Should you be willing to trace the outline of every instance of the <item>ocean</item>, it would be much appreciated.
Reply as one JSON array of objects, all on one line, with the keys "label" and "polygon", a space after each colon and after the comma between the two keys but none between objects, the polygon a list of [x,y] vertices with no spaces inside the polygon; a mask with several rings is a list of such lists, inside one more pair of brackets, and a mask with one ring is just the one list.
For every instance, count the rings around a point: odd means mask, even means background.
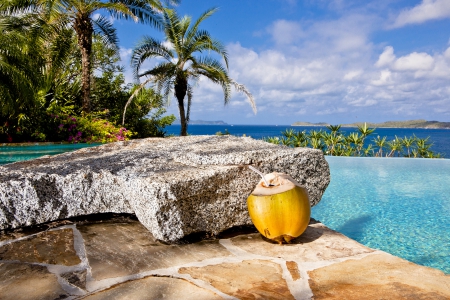
[{"label": "ocean", "polygon": [[[281,132],[291,129],[299,131],[321,130],[319,129],[327,130],[326,127],[314,126],[267,125],[188,125],[188,133],[192,135],[213,135],[220,131],[224,133],[226,129],[231,135],[241,136],[246,135],[256,139],[260,139],[267,137],[282,136]],[[379,135],[381,137],[386,136],[388,141],[393,140],[396,136],[400,138],[416,136],[419,138],[425,138],[429,137],[428,141],[433,144],[430,149],[435,153],[439,153],[445,158],[450,159],[450,129],[428,129],[406,128],[377,128],[374,133],[367,138],[368,142],[374,144],[371,140]],[[165,128],[168,134],[179,135],[181,125],[172,125]],[[341,128],[341,132],[348,133],[357,131],[357,128],[350,128]]]}]

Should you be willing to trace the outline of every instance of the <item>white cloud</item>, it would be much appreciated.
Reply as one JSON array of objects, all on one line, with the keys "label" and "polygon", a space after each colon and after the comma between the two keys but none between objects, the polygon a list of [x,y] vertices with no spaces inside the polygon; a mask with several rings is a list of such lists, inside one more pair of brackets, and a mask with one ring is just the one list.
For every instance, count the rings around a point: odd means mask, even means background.
[{"label": "white cloud", "polygon": [[388,67],[393,70],[398,71],[427,71],[432,70],[435,64],[435,59],[427,53],[420,52],[422,53],[413,52],[407,55],[397,58],[394,53],[394,50],[392,46],[387,46],[379,57],[378,61],[374,65],[379,68],[384,67]]},{"label": "white cloud", "polygon": [[[301,115],[312,120],[323,121],[322,116],[349,120],[353,116],[369,121],[384,121],[388,118],[397,119],[403,116],[422,118],[424,113],[436,113],[435,109],[427,106],[434,99],[443,99],[439,106],[450,105],[450,89],[442,89],[442,85],[450,80],[450,61],[447,57],[450,53],[448,49],[441,53],[432,54],[413,52],[397,57],[392,46],[386,46],[375,62],[371,61],[373,56],[370,51],[366,57],[356,50],[336,54],[335,49],[336,44],[331,39],[315,51],[304,52],[304,49],[298,48],[297,52],[287,48],[273,49],[259,52],[244,47],[237,43],[228,46],[233,78],[246,85],[255,96],[259,108],[268,107],[278,116]],[[382,111],[383,120],[377,119],[377,111]],[[363,47],[372,51],[371,45],[367,42]]]},{"label": "white cloud", "polygon": [[444,53],[444,55],[446,59],[450,60],[450,47],[448,48],[447,49]]},{"label": "white cloud", "polygon": [[120,57],[122,61],[127,61],[127,60],[129,61],[131,57],[132,51],[132,49],[130,48],[123,48],[121,47],[119,51]]},{"label": "white cloud", "polygon": [[403,10],[397,17],[392,27],[402,27],[406,25],[413,24],[418,24],[423,23],[430,20],[440,19],[450,17],[450,0],[423,0],[420,4],[410,9]]},{"label": "white cloud", "polygon": [[404,71],[412,71],[427,70],[431,70],[434,64],[434,60],[431,56],[426,53],[420,53],[414,52],[410,54],[399,58],[394,62],[393,67],[395,70]]},{"label": "white cloud", "polygon": [[356,79],[362,75],[363,74],[363,70],[352,70],[345,74],[343,79],[346,81],[351,81]]},{"label": "white cloud", "polygon": [[344,113],[348,111],[348,109],[346,108],[327,108],[329,109],[322,110],[318,112],[317,111],[317,115],[327,115],[339,113]]},{"label": "white cloud", "polygon": [[394,54],[394,50],[392,46],[386,46],[382,54],[380,55],[378,60],[375,65],[377,67],[385,67],[390,65],[394,62],[395,58],[396,58]]},{"label": "white cloud", "polygon": [[285,20],[277,20],[266,30],[272,35],[272,39],[279,45],[289,44],[300,38],[304,36],[304,34],[300,25],[298,22],[289,21]]},{"label": "white cloud", "polygon": [[391,80],[392,74],[390,70],[382,70],[380,73],[379,78],[375,80],[374,79],[371,83],[376,86],[381,86],[386,85],[392,83],[392,78]]}]

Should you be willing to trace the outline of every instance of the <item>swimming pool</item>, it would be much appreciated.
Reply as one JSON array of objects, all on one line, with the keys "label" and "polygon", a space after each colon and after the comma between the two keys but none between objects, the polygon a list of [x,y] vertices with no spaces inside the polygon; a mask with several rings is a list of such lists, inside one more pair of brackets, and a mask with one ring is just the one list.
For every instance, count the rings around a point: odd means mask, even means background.
[{"label": "swimming pool", "polygon": [[442,270],[446,273],[450,274],[450,160],[434,159],[376,158],[325,157],[329,163],[331,172],[331,182],[324,194],[321,202],[312,209],[312,217],[319,220],[327,226],[369,247],[382,250],[416,263]]},{"label": "swimming pool", "polygon": [[28,160],[40,157],[46,155],[53,155],[75,150],[87,147],[91,147],[101,145],[100,143],[96,143],[88,144],[84,143],[72,144],[60,144],[43,143],[39,144],[32,144],[12,146],[0,146],[0,165],[20,161]]}]

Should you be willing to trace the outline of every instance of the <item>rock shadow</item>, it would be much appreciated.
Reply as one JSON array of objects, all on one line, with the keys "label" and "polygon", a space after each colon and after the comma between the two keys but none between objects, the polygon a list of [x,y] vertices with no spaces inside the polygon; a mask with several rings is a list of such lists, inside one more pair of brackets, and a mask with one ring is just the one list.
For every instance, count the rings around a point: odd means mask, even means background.
[{"label": "rock shadow", "polygon": [[[290,246],[288,245],[304,244],[313,242],[318,239],[323,235],[325,230],[329,230],[328,228],[324,227],[316,227],[310,226],[316,224],[321,224],[321,223],[313,218],[310,218],[310,221],[308,226],[304,232],[298,237],[290,241],[290,243],[283,243],[283,245]],[[261,238],[265,241],[272,244],[278,244],[278,242],[271,240],[267,238],[261,234]]]},{"label": "rock shadow", "polygon": [[365,227],[369,225],[369,223],[375,218],[371,215],[367,214],[356,218],[351,219],[347,221],[341,226],[339,226],[336,230],[341,233],[355,240],[361,240],[364,236]]}]

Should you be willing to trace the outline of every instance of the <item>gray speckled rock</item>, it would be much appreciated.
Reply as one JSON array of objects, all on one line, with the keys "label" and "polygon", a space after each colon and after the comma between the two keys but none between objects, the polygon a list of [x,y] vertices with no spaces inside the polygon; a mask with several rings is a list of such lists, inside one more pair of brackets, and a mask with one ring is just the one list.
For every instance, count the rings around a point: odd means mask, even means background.
[{"label": "gray speckled rock", "polygon": [[308,190],[312,206],[318,203],[330,180],[329,167],[321,151],[307,148],[288,148],[245,137],[221,136],[190,136],[161,139],[155,138],[114,143],[43,158],[0,166],[0,229],[20,227],[70,217],[95,213],[135,213],[143,225],[151,231],[156,238],[168,242],[174,242],[192,233],[204,231],[215,234],[233,226],[251,224],[247,211],[246,200],[260,178],[245,166],[252,164],[265,173],[276,171],[289,174]]}]

